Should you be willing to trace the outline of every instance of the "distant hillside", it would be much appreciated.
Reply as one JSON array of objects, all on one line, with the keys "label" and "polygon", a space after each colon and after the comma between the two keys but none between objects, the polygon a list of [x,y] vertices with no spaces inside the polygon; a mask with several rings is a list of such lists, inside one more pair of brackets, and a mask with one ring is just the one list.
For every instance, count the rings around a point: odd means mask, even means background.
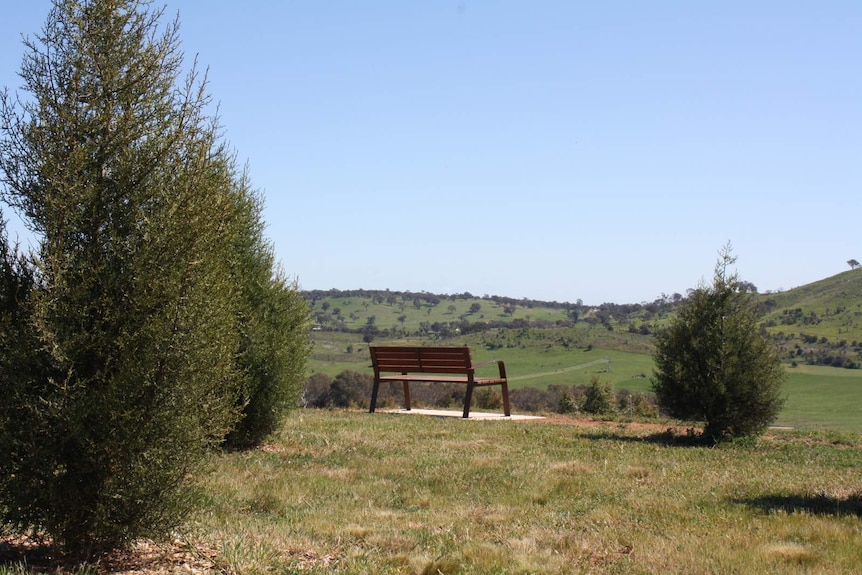
[{"label": "distant hillside", "polygon": [[[423,292],[396,292],[385,290],[333,290],[303,291],[311,304],[316,331],[352,333],[366,342],[405,339],[445,339],[508,329],[554,331],[573,329],[579,332],[578,339],[616,334],[620,350],[628,341],[637,346],[636,352],[643,353],[643,336],[648,337],[669,318],[684,298],[677,294],[643,304],[622,304],[606,303],[599,306],[586,306],[579,302],[552,302],[494,296],[475,296],[469,293],[440,295]],[[855,269],[784,292],[757,294],[757,301],[763,317],[763,325],[782,349],[784,359],[789,362],[852,368],[862,367],[862,269]],[[559,341],[566,341],[567,335],[555,336]],[[639,336],[626,339],[625,333]]]},{"label": "distant hillside", "polygon": [[759,301],[765,327],[776,339],[785,351],[787,359],[805,363],[856,368],[862,366],[862,269],[855,269],[784,292],[760,294]]},{"label": "distant hillside", "polygon": [[603,304],[599,306],[586,306],[579,302],[552,302],[496,296],[475,296],[469,293],[440,295],[423,292],[399,292],[372,290],[334,290],[302,292],[311,304],[316,329],[326,331],[339,331],[364,334],[370,339],[395,339],[405,337],[451,337],[501,328],[532,328],[571,327],[579,323],[604,326],[609,329],[634,329],[649,333],[648,323],[653,318],[666,316],[674,303],[669,299],[646,304]]}]

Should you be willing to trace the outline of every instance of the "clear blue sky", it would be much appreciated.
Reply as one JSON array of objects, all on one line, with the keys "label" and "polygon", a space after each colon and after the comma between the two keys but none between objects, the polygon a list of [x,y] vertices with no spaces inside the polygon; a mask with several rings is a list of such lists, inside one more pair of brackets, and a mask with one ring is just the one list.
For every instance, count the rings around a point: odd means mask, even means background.
[{"label": "clear blue sky", "polygon": [[[179,13],[184,52],[209,68],[211,93],[218,102],[226,137],[266,197],[268,234],[285,269],[304,289],[357,288],[481,294],[563,301],[634,303],[685,290],[710,277],[720,247],[732,241],[740,276],[763,291],[793,288],[847,270],[847,259],[861,260],[862,174],[862,3],[851,1],[575,1],[436,0],[416,1],[159,0],[171,17]],[[38,32],[50,7],[49,0],[30,0],[4,6],[0,29],[0,84],[16,89],[23,46],[19,35]]]}]

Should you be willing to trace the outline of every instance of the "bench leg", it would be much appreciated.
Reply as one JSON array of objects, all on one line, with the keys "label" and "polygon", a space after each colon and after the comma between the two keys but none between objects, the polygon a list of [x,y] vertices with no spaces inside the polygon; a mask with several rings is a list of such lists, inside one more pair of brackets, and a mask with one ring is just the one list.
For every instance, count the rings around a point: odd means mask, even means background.
[{"label": "bench leg", "polygon": [[465,419],[469,417],[469,414],[472,397],[474,386],[472,381],[468,383],[465,395],[463,415]]},{"label": "bench leg", "polygon": [[502,399],[503,401],[504,413],[507,417],[511,415],[509,396],[507,383],[505,382],[501,384]]},{"label": "bench leg", "polygon": [[404,380],[403,385],[405,406],[405,410],[410,411],[411,409],[411,399],[410,397],[409,382]]},{"label": "bench leg", "polygon": [[375,379],[373,383],[372,393],[371,397],[369,413],[373,413],[375,412],[378,393],[380,384],[379,380]]}]

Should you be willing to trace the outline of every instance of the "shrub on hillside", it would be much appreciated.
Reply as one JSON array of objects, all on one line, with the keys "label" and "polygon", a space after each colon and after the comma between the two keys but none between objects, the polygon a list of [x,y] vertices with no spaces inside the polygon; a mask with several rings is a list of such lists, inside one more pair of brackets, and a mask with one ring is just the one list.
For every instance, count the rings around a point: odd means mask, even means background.
[{"label": "shrub on hillside", "polygon": [[548,394],[546,390],[540,389],[533,387],[523,387],[510,390],[510,401],[514,409],[530,412],[538,412],[548,410]]},{"label": "shrub on hillside", "polygon": [[[345,370],[333,378],[325,374],[318,373],[307,378],[298,403],[303,407],[314,408],[368,408],[370,401],[373,379],[371,375],[357,372],[352,370]],[[377,407],[385,407],[393,404],[393,398],[400,393],[401,385],[386,382],[379,389]]]},{"label": "shrub on hillside", "polygon": [[368,407],[373,385],[373,378],[370,374],[359,373],[351,370],[347,370],[340,373],[333,379],[329,392],[326,404],[327,407],[338,407],[342,408],[351,407]]},{"label": "shrub on hillside", "polygon": [[582,407],[583,411],[591,414],[600,415],[606,415],[615,412],[616,399],[610,384],[600,379],[599,376],[593,376],[590,381],[584,392],[584,397]]},{"label": "shrub on hillside", "polygon": [[653,398],[650,397],[643,393],[630,393],[626,389],[616,394],[617,404],[617,411],[631,417],[646,418],[653,418],[658,417],[659,413],[658,408]]},{"label": "shrub on hillside", "polygon": [[225,256],[231,261],[231,277],[237,285],[235,318],[239,339],[235,357],[241,383],[237,399],[239,420],[225,441],[231,447],[250,448],[260,443],[279,426],[288,410],[294,407],[302,387],[305,364],[311,348],[307,333],[310,327],[310,305],[300,293],[297,284],[288,280],[279,267],[272,244],[264,237],[263,197],[253,190],[246,173],[234,177],[227,191],[234,212],[233,225],[237,230]]},{"label": "shrub on hillside", "polygon": [[584,398],[583,388],[573,386],[561,392],[556,411],[562,414],[575,414],[581,412],[583,408]]},{"label": "shrub on hillside", "polygon": [[473,403],[477,409],[494,410],[502,409],[502,392],[495,390],[486,388],[482,388],[473,394]]},{"label": "shrub on hillside", "polygon": [[324,373],[316,373],[307,378],[302,392],[298,401],[299,406],[306,408],[322,408],[326,407],[328,395],[332,382],[332,378]]}]

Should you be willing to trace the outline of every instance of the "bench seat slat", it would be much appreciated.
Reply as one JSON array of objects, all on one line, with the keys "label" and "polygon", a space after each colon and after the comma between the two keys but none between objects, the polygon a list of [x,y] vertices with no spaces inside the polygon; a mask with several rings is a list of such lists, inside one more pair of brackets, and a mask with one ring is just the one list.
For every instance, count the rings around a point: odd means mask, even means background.
[{"label": "bench seat slat", "polygon": [[[380,376],[379,381],[391,381],[433,382],[464,383],[468,383],[468,377],[450,376],[433,376],[418,374],[410,374],[406,375],[396,375]],[[508,380],[500,378],[474,378],[474,385],[480,386],[483,385],[491,385],[500,384]]]},{"label": "bench seat slat", "polygon": [[425,367],[421,369],[414,366],[404,365],[395,365],[388,367],[380,367],[380,372],[416,373],[461,373],[465,374],[470,373],[473,369],[459,368],[461,367],[451,368],[443,366]]}]

